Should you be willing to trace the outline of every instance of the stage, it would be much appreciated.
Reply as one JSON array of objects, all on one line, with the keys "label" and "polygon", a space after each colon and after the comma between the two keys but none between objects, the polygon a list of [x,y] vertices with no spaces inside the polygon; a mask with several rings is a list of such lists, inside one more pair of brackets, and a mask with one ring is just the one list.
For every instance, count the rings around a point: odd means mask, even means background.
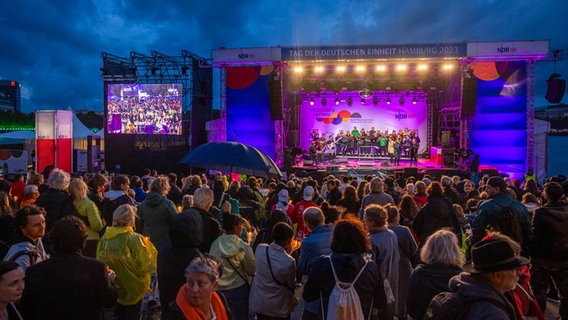
[{"label": "stage", "polygon": [[362,179],[367,175],[376,175],[383,178],[389,175],[399,178],[406,178],[412,176],[417,179],[421,179],[426,175],[439,178],[443,175],[452,176],[457,175],[462,178],[470,178],[470,172],[455,168],[445,167],[430,160],[431,159],[418,158],[418,166],[410,166],[410,162],[407,158],[401,159],[399,165],[390,164],[388,158],[384,157],[374,158],[352,157],[338,157],[329,161],[314,164],[311,160],[298,160],[296,165],[292,167],[292,172],[301,177],[307,176],[311,176],[320,180],[326,175],[331,174],[337,177],[344,175]]}]

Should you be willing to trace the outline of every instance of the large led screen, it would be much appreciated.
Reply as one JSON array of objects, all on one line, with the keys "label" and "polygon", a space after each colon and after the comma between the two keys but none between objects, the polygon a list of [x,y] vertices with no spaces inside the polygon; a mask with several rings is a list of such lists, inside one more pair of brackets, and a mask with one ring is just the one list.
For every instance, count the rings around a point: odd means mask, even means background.
[{"label": "large led screen", "polygon": [[114,134],[147,134],[182,135],[182,84],[108,84],[107,107],[107,132]]}]

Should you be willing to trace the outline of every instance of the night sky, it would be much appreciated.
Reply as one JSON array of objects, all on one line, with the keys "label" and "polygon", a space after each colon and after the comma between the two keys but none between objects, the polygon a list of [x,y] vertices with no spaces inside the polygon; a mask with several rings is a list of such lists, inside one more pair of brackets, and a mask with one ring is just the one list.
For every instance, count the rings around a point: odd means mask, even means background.
[{"label": "night sky", "polygon": [[[456,0],[408,1],[399,0],[273,1],[232,0],[228,1],[163,0],[159,1],[101,0],[88,1],[48,0],[20,0],[0,2],[0,79],[16,80],[22,84],[22,112],[29,112],[39,108],[63,108],[103,110],[103,83],[100,77],[102,64],[101,51],[127,57],[132,50],[149,56],[153,50],[169,55],[180,55],[181,50],[185,49],[209,59],[212,49],[221,48],[324,45],[391,44],[473,41],[524,40],[550,40],[551,49],[563,49],[568,55],[568,0],[527,0],[509,1],[487,0]],[[536,106],[548,105],[543,98],[546,89],[546,79],[554,70],[554,62],[537,62]],[[568,78],[568,61],[557,62],[557,72]]]}]

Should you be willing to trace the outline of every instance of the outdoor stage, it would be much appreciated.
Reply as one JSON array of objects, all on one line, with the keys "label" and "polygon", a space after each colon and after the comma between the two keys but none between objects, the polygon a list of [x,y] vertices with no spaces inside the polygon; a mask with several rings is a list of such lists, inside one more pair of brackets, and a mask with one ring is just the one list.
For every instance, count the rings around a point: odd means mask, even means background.
[{"label": "outdoor stage", "polygon": [[319,164],[315,164],[310,160],[300,160],[292,168],[295,173],[300,176],[316,176],[316,178],[321,178],[328,174],[332,174],[337,177],[344,175],[362,179],[367,175],[376,175],[383,178],[389,175],[399,178],[406,178],[412,176],[417,179],[421,179],[426,175],[439,178],[443,175],[452,176],[457,175],[463,178],[470,178],[470,172],[454,168],[445,167],[428,159],[418,158],[418,166],[410,166],[409,159],[401,159],[398,166],[391,165],[387,158],[381,158],[367,159],[355,157],[339,157],[330,162],[328,161]]}]

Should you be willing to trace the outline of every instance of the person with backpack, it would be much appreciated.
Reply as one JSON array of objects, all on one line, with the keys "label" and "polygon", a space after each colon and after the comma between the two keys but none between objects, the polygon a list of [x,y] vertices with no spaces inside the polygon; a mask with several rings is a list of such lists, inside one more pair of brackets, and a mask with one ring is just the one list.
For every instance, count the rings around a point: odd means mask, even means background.
[{"label": "person with backpack", "polygon": [[4,258],[4,261],[15,261],[25,270],[29,266],[48,259],[49,257],[44,247],[42,240],[45,234],[46,226],[46,213],[44,209],[35,205],[29,205],[17,211],[14,218],[14,223],[20,230],[19,241],[12,245]]},{"label": "person with backpack", "polygon": [[486,234],[486,230],[498,231],[510,237],[521,245],[521,255],[525,256],[529,256],[529,242],[532,237],[533,231],[529,212],[527,208],[520,202],[512,198],[507,191],[508,187],[504,179],[498,176],[494,176],[488,179],[485,190],[490,199],[482,203],[477,210],[477,215],[472,224],[472,234],[470,239],[468,240],[470,248],[482,239]]},{"label": "person with backpack", "polygon": [[548,182],[544,187],[543,196],[546,201],[545,205],[535,211],[533,219],[534,235],[531,245],[531,253],[533,258],[532,275],[532,282],[534,293],[542,310],[546,309],[546,297],[549,287],[549,278],[551,277],[560,297],[560,302],[559,313],[562,319],[568,319],[568,303],[566,300],[568,293],[568,207],[562,185],[556,182]]},{"label": "person with backpack", "polygon": [[377,263],[371,259],[369,252],[371,248],[371,241],[362,221],[356,218],[338,220],[334,227],[331,243],[332,254],[328,256],[322,256],[311,268],[303,293],[303,300],[309,303],[320,299],[321,305],[317,319],[335,319],[339,320],[358,319],[369,319],[375,308],[382,312],[386,305],[385,292]]},{"label": "person with backpack", "polygon": [[449,292],[443,292],[435,296],[431,301],[426,311],[424,319],[461,319],[465,320],[494,319],[515,319],[515,306],[506,298],[505,293],[515,288],[519,279],[520,267],[529,263],[527,258],[516,255],[510,244],[505,240],[497,238],[489,238],[480,241],[473,246],[471,251],[472,261],[464,266],[464,271],[449,281]]}]

